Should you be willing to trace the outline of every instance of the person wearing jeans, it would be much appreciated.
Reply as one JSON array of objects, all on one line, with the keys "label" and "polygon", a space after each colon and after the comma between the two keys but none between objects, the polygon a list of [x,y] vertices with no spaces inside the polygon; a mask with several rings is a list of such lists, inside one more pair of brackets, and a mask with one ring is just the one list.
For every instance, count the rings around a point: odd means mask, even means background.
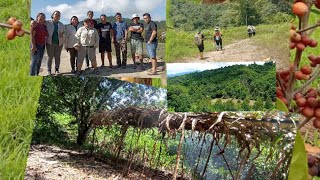
[{"label": "person wearing jeans", "polygon": [[31,28],[31,40],[32,44],[31,48],[32,54],[32,61],[30,69],[30,75],[35,76],[35,75],[39,75],[39,73],[45,49],[46,38],[48,35],[48,33],[44,24],[45,20],[45,14],[43,13],[38,13],[37,18],[37,20],[34,27]]},{"label": "person wearing jeans", "polygon": [[[115,38],[114,42],[116,53],[117,62],[117,66],[118,68],[122,66],[123,70],[124,69],[126,68],[127,60],[127,39],[128,29],[127,25],[122,19],[121,13],[116,13],[115,18],[116,16],[116,21],[113,25],[113,27],[115,34]],[[122,61],[121,63],[121,58],[120,53],[122,56]]]},{"label": "person wearing jeans", "polygon": [[54,57],[55,60],[55,72],[57,76],[59,73],[60,62],[61,52],[63,47],[64,41],[64,24],[59,21],[60,19],[60,12],[58,11],[54,11],[51,17],[53,19],[46,22],[47,32],[48,30],[48,36],[46,45],[48,57],[48,63],[47,65],[48,75],[51,75],[52,61]]}]

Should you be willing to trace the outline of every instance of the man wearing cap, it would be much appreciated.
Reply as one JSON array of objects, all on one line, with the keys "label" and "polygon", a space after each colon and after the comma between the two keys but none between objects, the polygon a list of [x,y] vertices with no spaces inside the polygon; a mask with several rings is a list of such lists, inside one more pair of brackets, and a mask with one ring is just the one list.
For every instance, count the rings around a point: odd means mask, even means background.
[{"label": "man wearing cap", "polygon": [[[116,18],[116,22],[113,24],[113,28],[115,33],[115,37],[114,42],[116,53],[117,63],[117,67],[121,67],[124,69],[126,68],[127,60],[127,41],[126,43],[128,31],[127,25],[122,19],[121,13],[116,13],[115,18]],[[122,61],[121,63],[121,59],[120,52],[122,56]]]},{"label": "man wearing cap", "polygon": [[74,46],[78,51],[77,72],[77,75],[80,75],[83,62],[85,56],[89,56],[88,57],[91,62],[93,67],[94,67],[94,71],[96,74],[100,74],[97,68],[96,57],[96,51],[95,51],[99,44],[99,35],[96,29],[91,26],[90,25],[90,20],[91,19],[87,18],[84,21],[84,26],[79,28],[75,36],[77,37],[77,42]]},{"label": "man wearing cap", "polygon": [[156,75],[157,73],[157,66],[156,51],[158,43],[157,38],[157,27],[156,23],[151,20],[151,17],[149,13],[146,13],[142,15],[145,23],[146,23],[145,30],[145,38],[147,50],[150,60],[151,58],[152,67],[151,71],[147,74],[152,75]]},{"label": "man wearing cap", "polygon": [[141,64],[140,65],[141,69],[144,69],[143,64],[143,59],[142,55],[143,51],[143,40],[142,33],[144,29],[144,27],[142,23],[139,23],[140,18],[139,17],[137,14],[133,14],[132,17],[132,22],[129,26],[129,30],[131,33],[131,42],[130,40],[132,58],[134,63],[134,69],[136,69],[136,59],[139,59]]},{"label": "man wearing cap", "polygon": [[98,24],[96,29],[98,30],[99,36],[100,37],[99,44],[99,51],[101,54],[101,59],[102,63],[101,67],[104,67],[104,64],[105,52],[107,52],[107,56],[109,61],[109,67],[112,68],[113,68],[112,63],[112,58],[111,51],[112,53],[111,45],[111,41],[113,41],[114,37],[114,32],[111,23],[107,22],[105,13],[100,16],[101,21],[102,22]]}]

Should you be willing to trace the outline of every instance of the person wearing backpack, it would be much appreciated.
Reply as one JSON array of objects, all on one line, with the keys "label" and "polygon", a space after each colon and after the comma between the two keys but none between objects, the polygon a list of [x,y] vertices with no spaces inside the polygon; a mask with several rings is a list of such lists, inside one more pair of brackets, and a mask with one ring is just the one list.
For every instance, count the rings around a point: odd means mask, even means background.
[{"label": "person wearing backpack", "polygon": [[216,45],[216,50],[218,51],[220,47],[221,51],[223,49],[222,46],[222,34],[219,27],[216,27],[215,30],[214,37],[214,41]]},{"label": "person wearing backpack", "polygon": [[252,31],[253,36],[255,36],[256,32],[256,30],[255,26],[251,25]]},{"label": "person wearing backpack", "polygon": [[251,37],[253,33],[253,29],[252,29],[251,25],[248,25],[247,30],[249,38],[250,37]]},{"label": "person wearing backpack", "polygon": [[195,35],[195,43],[197,46],[200,52],[200,59],[201,59],[205,58],[203,57],[204,45],[204,41],[203,43],[204,39],[204,36],[201,31],[200,28],[197,33]]}]

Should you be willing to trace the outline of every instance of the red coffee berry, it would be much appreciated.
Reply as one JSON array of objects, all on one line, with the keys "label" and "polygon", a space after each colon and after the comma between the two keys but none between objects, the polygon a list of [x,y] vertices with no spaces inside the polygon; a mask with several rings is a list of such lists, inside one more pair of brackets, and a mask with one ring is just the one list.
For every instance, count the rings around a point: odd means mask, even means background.
[{"label": "red coffee berry", "polygon": [[309,44],[307,44],[311,47],[316,47],[317,45],[317,41],[315,40],[311,40]]},{"label": "red coffee berry", "polygon": [[306,66],[302,66],[301,69],[300,69],[303,74],[310,75],[312,72],[312,70],[309,66],[305,65]]},{"label": "red coffee berry", "polygon": [[306,106],[306,102],[307,102],[306,98],[302,97],[300,99],[299,97],[296,101],[296,104],[300,107],[305,107]]},{"label": "red coffee berry", "polygon": [[317,106],[317,102],[318,103],[316,98],[312,97],[311,97],[307,99],[307,102],[308,106],[313,108]]},{"label": "red coffee berry", "polygon": [[301,114],[308,118],[309,118],[313,117],[314,113],[314,109],[310,107],[307,106],[303,108],[301,112]]}]

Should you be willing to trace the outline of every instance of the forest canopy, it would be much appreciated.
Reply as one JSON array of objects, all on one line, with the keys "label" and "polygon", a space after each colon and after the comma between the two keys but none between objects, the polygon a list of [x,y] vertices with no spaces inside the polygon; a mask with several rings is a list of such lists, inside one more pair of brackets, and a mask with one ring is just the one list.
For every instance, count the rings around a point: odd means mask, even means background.
[{"label": "forest canopy", "polygon": [[202,4],[198,2],[187,0],[171,0],[169,15],[172,20],[173,28],[177,28],[182,29],[186,31],[191,31],[197,29],[205,29],[212,28],[216,26],[227,27],[234,27],[241,26],[249,24],[255,25],[264,24],[275,24],[279,23],[288,22],[291,17],[291,10],[290,3],[286,1],[272,0],[232,0],[217,4]]},{"label": "forest canopy", "polygon": [[[200,72],[195,72],[179,76],[171,77],[168,78],[168,108],[173,111],[180,112],[195,112],[226,111],[245,110],[243,111],[254,110],[264,110],[273,108],[273,103],[275,100],[275,63],[271,62],[267,62],[262,65],[255,64],[245,65],[236,65],[219,68],[220,69],[207,70]],[[225,99],[229,99],[225,103],[221,102]],[[211,103],[213,99],[218,100],[214,103]]]}]

